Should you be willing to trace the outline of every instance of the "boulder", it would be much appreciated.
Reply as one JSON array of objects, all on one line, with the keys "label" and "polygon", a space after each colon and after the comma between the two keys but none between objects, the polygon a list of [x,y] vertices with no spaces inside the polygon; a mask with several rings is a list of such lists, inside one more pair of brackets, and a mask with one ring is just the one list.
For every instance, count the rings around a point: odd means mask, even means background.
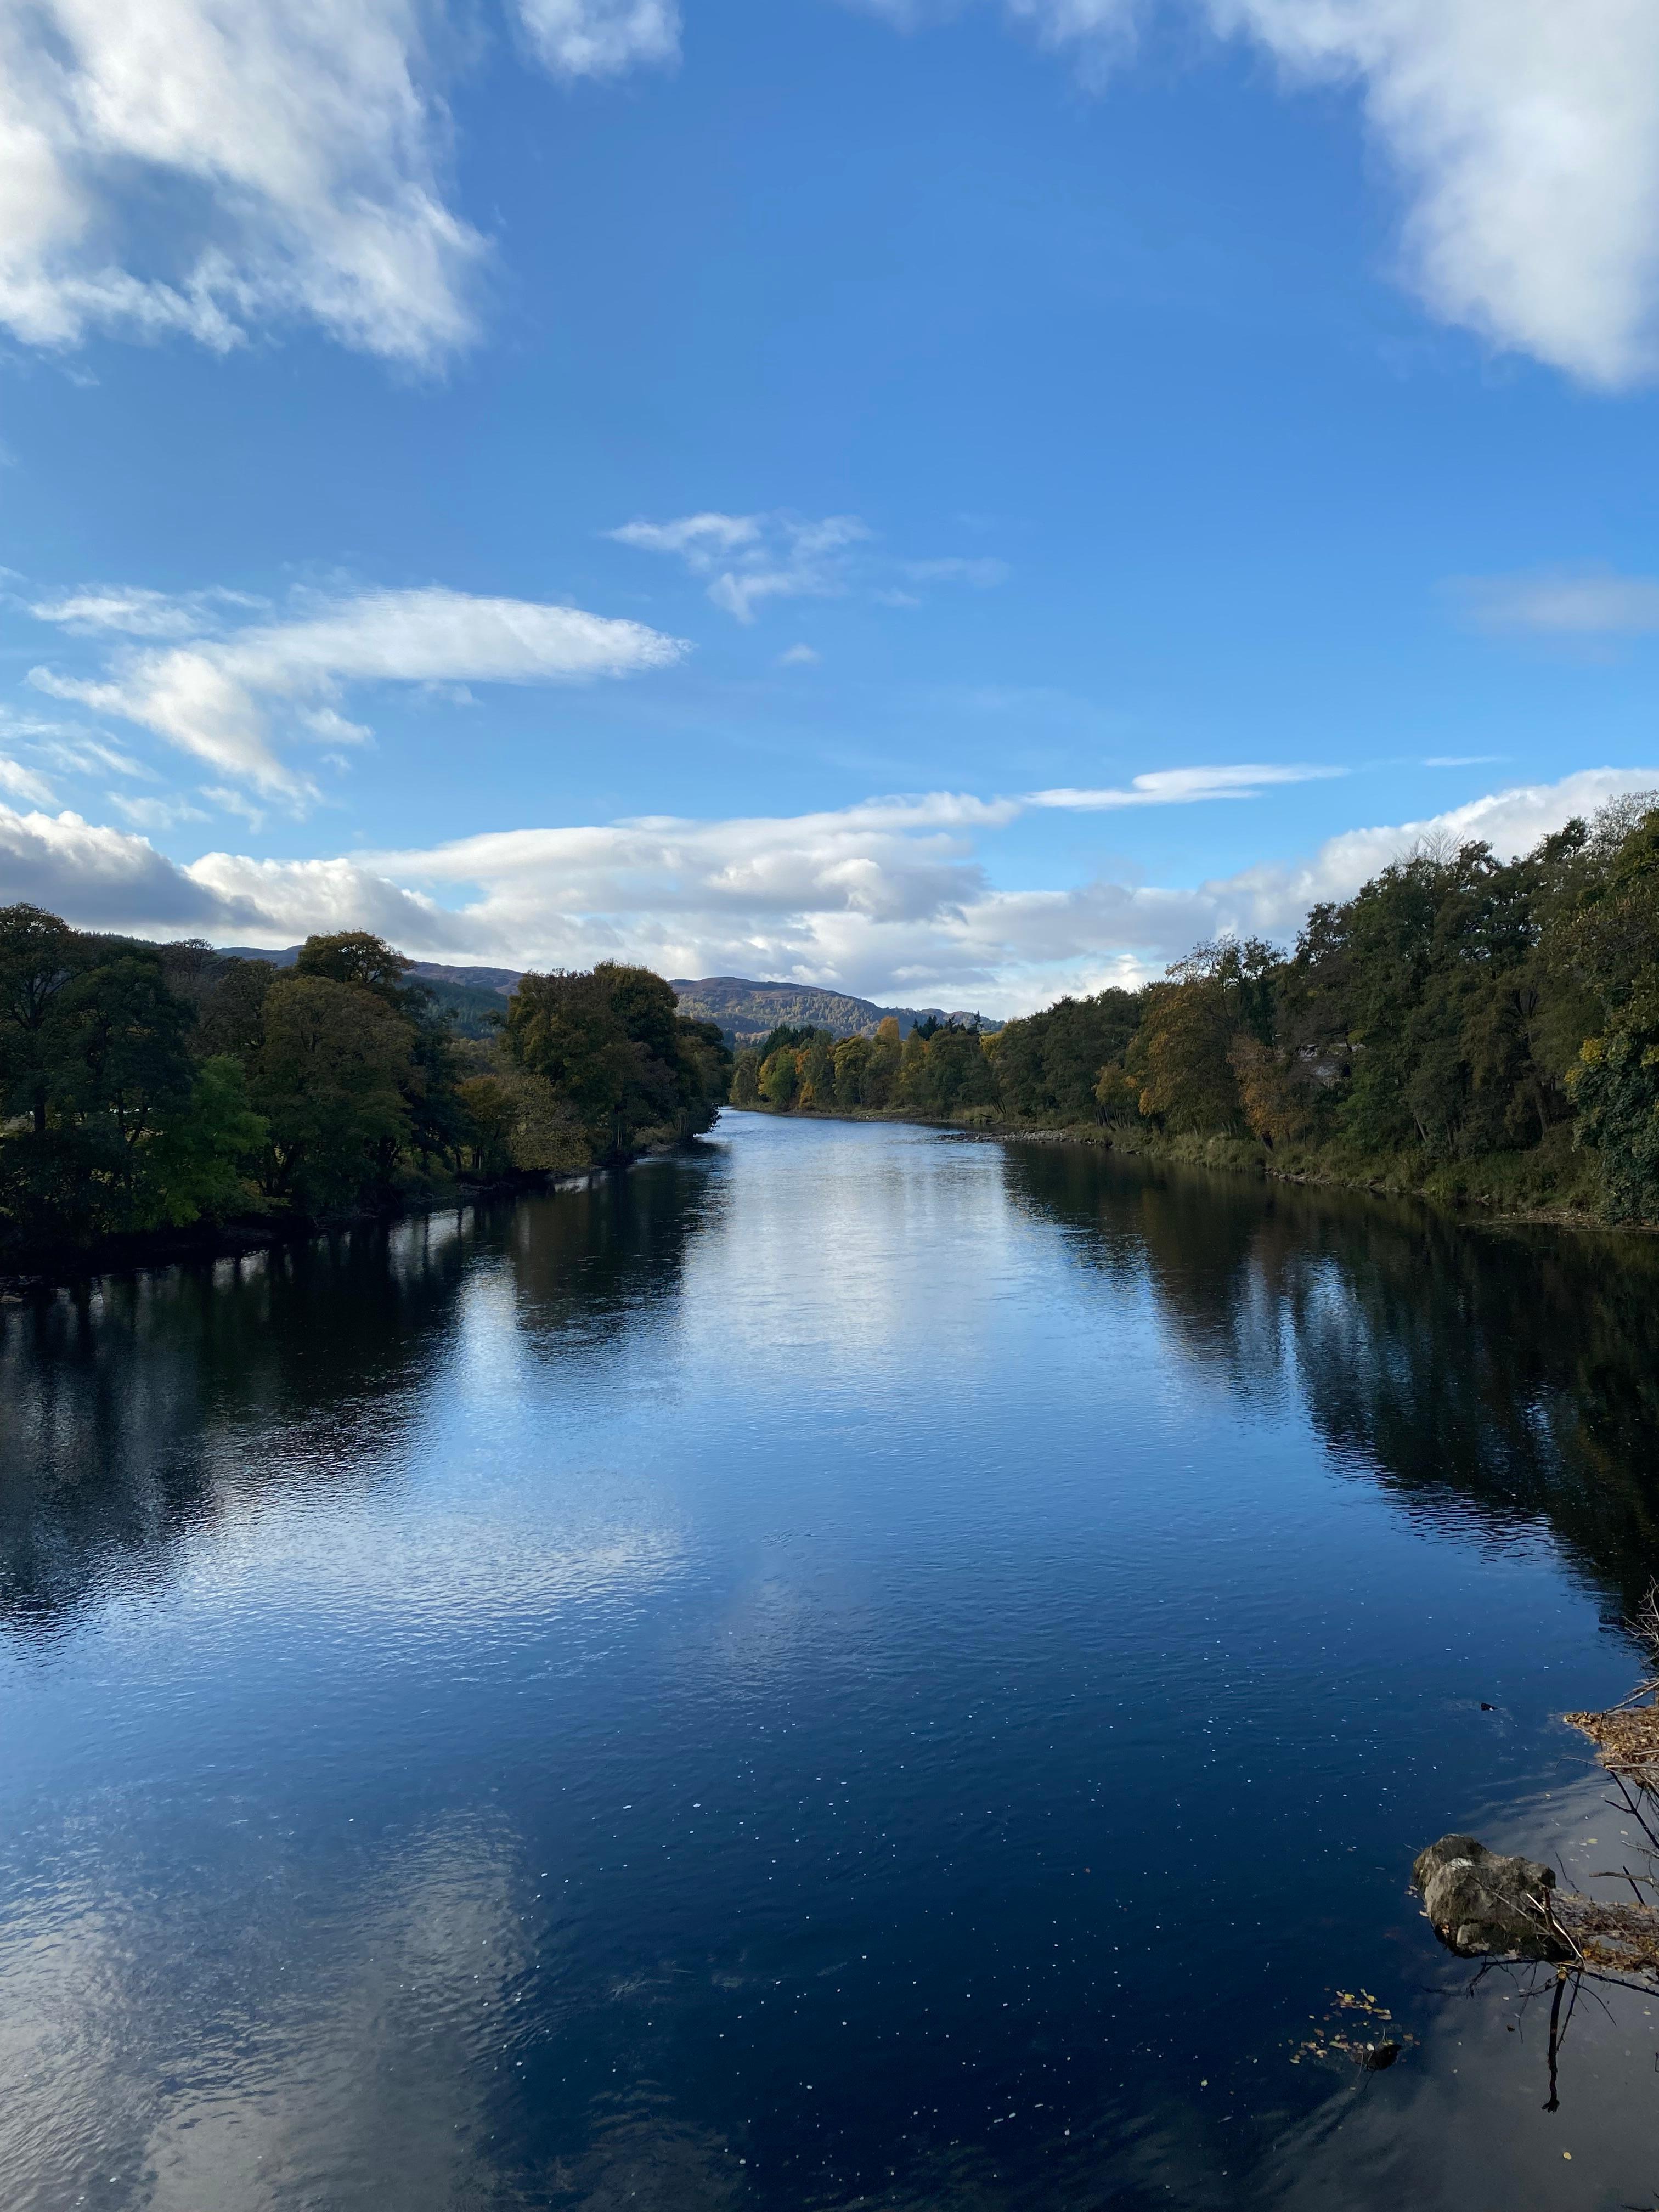
[{"label": "boulder", "polygon": [[1443,1838],[1420,1853],[1413,1865],[1413,1879],[1422,1895],[1426,1914],[1442,1941],[1462,1956],[1494,1955],[1559,1960],[1576,1955],[1556,1924],[1551,1893],[1556,1886],[1553,1870],[1537,1861],[1492,1853],[1473,1837],[1454,1833]]}]

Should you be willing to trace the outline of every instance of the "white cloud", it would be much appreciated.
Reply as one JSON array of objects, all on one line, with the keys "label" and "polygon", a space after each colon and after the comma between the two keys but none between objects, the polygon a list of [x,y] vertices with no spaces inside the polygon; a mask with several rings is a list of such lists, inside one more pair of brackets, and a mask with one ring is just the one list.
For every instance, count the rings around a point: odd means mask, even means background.
[{"label": "white cloud", "polygon": [[606,533],[613,539],[635,549],[678,557],[695,576],[707,580],[708,597],[744,624],[754,621],[758,605],[769,598],[839,597],[862,585],[881,604],[908,608],[921,604],[913,592],[878,584],[881,574],[899,574],[913,584],[960,584],[984,590],[1005,580],[1011,571],[1000,559],[948,557],[884,562],[866,551],[875,534],[857,515],[837,515],[811,521],[781,511],[739,515],[706,511],[663,523],[637,520]]},{"label": "white cloud", "polygon": [[0,320],[29,344],[69,348],[102,326],[146,335],[178,331],[222,351],[258,325],[302,317],[347,346],[419,367],[441,359],[475,335],[471,290],[485,245],[444,202],[447,116],[434,84],[417,0],[154,0],[124,8],[102,0],[0,0]]},{"label": "white cloud", "polygon": [[787,648],[777,657],[776,665],[781,667],[817,665],[820,663],[822,656],[816,649],[803,641]]},{"label": "white cloud", "polygon": [[1406,186],[1409,202],[1403,240],[1407,277],[1436,314],[1551,363],[1595,386],[1620,386],[1653,370],[1659,275],[1659,10],[1648,0],[1208,0],[1215,21],[1258,38],[1298,77],[1354,82],[1362,88],[1366,114]]},{"label": "white cloud", "polygon": [[1007,15],[1013,21],[1030,28],[1043,49],[1071,55],[1085,82],[1097,82],[1112,64],[1131,51],[1139,21],[1145,10],[1138,0],[1003,0]]},{"label": "white cloud", "polygon": [[[1614,388],[1650,375],[1659,366],[1659,15],[1652,0],[1181,0],[1164,12],[1201,17],[1222,34],[1244,36],[1267,50],[1292,83],[1352,85],[1406,195],[1400,262],[1403,278],[1436,316],[1558,368],[1590,385]],[[1085,81],[1097,81],[1126,57],[1149,0],[1002,0],[1003,12],[1048,49],[1066,53]],[[874,10],[908,27],[939,12],[902,0],[866,0]]]},{"label": "white cloud", "polygon": [[27,610],[36,619],[58,624],[74,634],[93,635],[110,631],[154,639],[184,638],[217,626],[228,611],[261,610],[266,603],[246,595],[217,588],[174,596],[143,586],[88,586],[55,599],[33,604]]},{"label": "white cloud", "polygon": [[[307,320],[346,347],[423,369],[438,364],[477,336],[477,288],[489,248],[451,204],[445,69],[466,38],[440,0],[0,0],[0,324],[29,345],[70,349],[96,330],[182,334],[222,350],[270,326]],[[1407,194],[1401,259],[1406,278],[1434,313],[1603,387],[1627,384],[1654,370],[1659,276],[1659,11],[1650,0],[1177,0],[1180,10],[1265,47],[1294,82],[1351,83]],[[677,0],[514,0],[531,46],[556,76],[604,80],[678,56]],[[1000,0],[1005,15],[1091,80],[1123,58],[1150,0]],[[726,600],[746,617],[763,592],[752,572],[739,563]],[[912,0],[867,0],[880,13],[905,24],[942,12]]]},{"label": "white cloud", "polygon": [[46,908],[80,926],[129,931],[140,935],[167,936],[215,928],[234,930],[239,917],[252,923],[258,916],[227,903],[155,851],[142,837],[89,823],[76,813],[21,813],[0,803],[0,879],[7,902],[25,901]]},{"label": "white cloud", "polygon": [[1341,767],[1313,765],[1236,764],[1228,766],[1186,768],[1150,772],[1133,778],[1127,788],[1055,788],[1028,794],[1027,803],[1034,806],[1078,811],[1105,811],[1127,807],[1195,803],[1218,799],[1249,799],[1259,796],[1264,788],[1340,777],[1348,772]]},{"label": "white cloud", "polygon": [[[325,743],[361,742],[369,732],[341,715],[333,703],[343,684],[356,683],[500,682],[519,684],[584,681],[672,665],[686,649],[683,643],[636,623],[597,617],[577,609],[500,598],[484,598],[435,588],[374,592],[314,605],[293,620],[240,629],[227,637],[151,649],[123,648],[105,674],[89,679],[35,668],[30,681],[51,694],[140,725],[236,779],[289,799],[305,795],[310,787],[279,759],[273,747],[279,727]],[[34,612],[87,628],[94,599],[85,594]],[[162,611],[145,607],[145,620],[160,623]]]},{"label": "white cloud", "polygon": [[109,802],[137,830],[161,833],[188,821],[204,821],[209,818],[204,811],[181,798],[142,797],[136,799],[112,791],[106,794]]},{"label": "white cloud", "polygon": [[0,788],[35,805],[50,805],[55,803],[55,795],[45,778],[19,762],[0,755]]},{"label": "white cloud", "polygon": [[1449,588],[1474,620],[1485,628],[1581,637],[1644,635],[1659,631],[1659,578],[1617,574],[1603,569],[1460,580]]},{"label": "white cloud", "polygon": [[556,75],[608,80],[640,65],[671,66],[679,58],[680,17],[676,0],[518,0],[519,14],[541,58]]},{"label": "white cloud", "polygon": [[311,931],[366,926],[417,956],[525,966],[584,965],[603,956],[641,959],[667,975],[738,974],[832,984],[883,1000],[979,1006],[992,1012],[1019,1012],[1065,991],[1138,981],[1218,932],[1290,939],[1312,902],[1342,897],[1425,838],[1484,839],[1508,856],[1613,799],[1659,785],[1659,769],[1598,769],[1500,792],[1429,817],[1342,833],[1306,859],[1270,862],[1193,886],[1160,886],[1103,879],[1051,891],[997,886],[980,858],[980,842],[1025,814],[1031,800],[937,793],[793,817],[704,821],[660,818],[487,834],[434,848],[301,861],[261,860],[218,851],[182,868],[156,854],[143,838],[91,827],[74,815],[18,814],[0,805],[0,873],[11,896],[33,898],[76,921],[163,937],[186,929],[229,942],[286,945]]},{"label": "white cloud", "polygon": [[1225,902],[1230,927],[1281,934],[1295,927],[1316,902],[1347,897],[1373,874],[1426,840],[1487,842],[1506,860],[1528,850],[1575,817],[1586,817],[1613,800],[1659,787],[1659,768],[1598,769],[1578,771],[1554,783],[1513,787],[1418,821],[1346,832],[1326,842],[1307,862],[1262,864],[1205,890]]},{"label": "white cloud", "polygon": [[832,516],[813,522],[781,512],[737,516],[708,511],[662,524],[636,521],[607,533],[616,541],[635,549],[678,556],[695,575],[708,579],[708,595],[714,603],[744,623],[753,622],[757,605],[769,598],[840,595],[850,586],[849,550],[870,538],[869,528],[856,516]]},{"label": "white cloud", "polygon": [[[106,772],[143,781],[157,781],[154,770],[116,746],[71,726],[42,724],[32,726],[44,732],[62,730],[63,734],[43,735],[32,740],[33,751],[64,773],[93,775]],[[23,723],[7,727],[29,727]]]}]

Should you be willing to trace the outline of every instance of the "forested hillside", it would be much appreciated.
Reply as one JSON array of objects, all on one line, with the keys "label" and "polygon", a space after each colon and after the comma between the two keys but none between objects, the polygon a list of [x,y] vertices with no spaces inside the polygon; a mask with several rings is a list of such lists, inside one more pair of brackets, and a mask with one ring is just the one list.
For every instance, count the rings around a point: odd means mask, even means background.
[{"label": "forested hillside", "polygon": [[45,911],[21,904],[0,910],[0,1249],[8,1258],[90,1245],[114,1236],[255,1216],[314,1219],[390,1206],[462,1178],[553,1171],[616,1158],[708,1128],[729,1085],[731,1059],[715,1027],[681,1018],[670,985],[644,969],[602,964],[589,973],[522,976],[487,1035],[467,1036],[432,988],[410,978],[410,963],[379,939],[360,932],[309,939],[289,966],[219,953],[199,942],[159,945],[77,933]]},{"label": "forested hillside", "polygon": [[[737,1048],[758,1044],[781,1026],[821,1030],[837,1040],[858,1034],[872,1035],[884,1018],[896,1019],[901,1037],[927,1019],[975,1022],[978,1016],[947,1016],[943,1010],[886,1007],[848,994],[817,987],[725,976],[672,982],[682,1012],[693,1018],[715,1022]],[[981,1023],[981,1026],[994,1030],[996,1023]]]},{"label": "forested hillside", "polygon": [[1385,870],[1347,902],[1316,907],[1291,953],[1255,939],[1205,945],[1146,988],[1060,1002],[987,1037],[951,1023],[901,1042],[890,1024],[872,1042],[781,1030],[735,1062],[732,1102],[786,1110],[896,1110],[1018,1127],[1083,1125],[1129,1147],[1158,1142],[1212,1160],[1260,1158],[1282,1172],[1327,1175],[1504,1206],[1574,1207],[1615,1222],[1659,1220],[1659,811],[1650,801],[1626,801],[1547,839],[1530,855],[1504,863],[1483,844],[1425,849]]}]

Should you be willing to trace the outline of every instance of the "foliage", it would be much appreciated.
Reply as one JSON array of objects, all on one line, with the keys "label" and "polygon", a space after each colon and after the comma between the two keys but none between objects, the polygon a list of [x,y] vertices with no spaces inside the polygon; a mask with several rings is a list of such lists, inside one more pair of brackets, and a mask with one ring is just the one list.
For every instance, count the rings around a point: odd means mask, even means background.
[{"label": "foliage", "polygon": [[1065,996],[1042,1013],[1008,1022],[987,1048],[994,1056],[1000,1103],[1010,1118],[1031,1122],[1086,1121],[1094,1118],[1098,1102],[1094,1096],[1101,1069],[1109,1061],[1121,1061],[1140,1023],[1141,1004],[1139,994],[1112,988],[1084,1000]]},{"label": "foliage", "polygon": [[0,1254],[27,1255],[121,1235],[272,1211],[309,1218],[389,1204],[435,1171],[490,1176],[560,1171],[708,1127],[732,1079],[732,1060],[716,1025],[680,1017],[671,987],[643,969],[605,966],[585,976],[526,977],[501,1021],[469,1037],[433,988],[410,979],[408,961],[379,938],[357,931],[309,939],[290,968],[219,952],[196,939],[161,947],[76,932],[43,910],[20,905],[0,910]]},{"label": "foliage", "polygon": [[412,1033],[382,995],[370,988],[297,969],[275,984],[266,998],[263,1042],[254,1063],[253,1098],[268,1121],[270,1140],[265,1188],[312,1215],[372,1201],[387,1193],[392,1168],[411,1131],[407,1095],[412,1074]]},{"label": "foliage", "polygon": [[530,974],[522,978],[509,1004],[504,1033],[505,1049],[514,1067],[544,1078],[579,1116],[592,1158],[623,1158],[645,1134],[686,1137],[709,1127],[732,1079],[732,1059],[714,1024],[681,1018],[671,985],[645,969],[605,963],[588,973]]},{"label": "foliage", "polygon": [[897,1023],[831,1046],[818,1030],[775,1030],[761,1058],[745,1054],[732,1099],[792,1111],[896,1112],[1024,1126],[1110,1125],[1114,1144],[1160,1144],[1209,1161],[1274,1158],[1300,1173],[1331,1174],[1494,1206],[1595,1206],[1607,1219],[1659,1221],[1659,806],[1627,799],[1547,837],[1529,854],[1504,861],[1482,843],[1429,843],[1382,870],[1351,899],[1316,905],[1288,955],[1255,939],[1203,945],[1152,984],[1060,1000],[989,1036],[954,1019],[920,1023],[901,1043]]}]

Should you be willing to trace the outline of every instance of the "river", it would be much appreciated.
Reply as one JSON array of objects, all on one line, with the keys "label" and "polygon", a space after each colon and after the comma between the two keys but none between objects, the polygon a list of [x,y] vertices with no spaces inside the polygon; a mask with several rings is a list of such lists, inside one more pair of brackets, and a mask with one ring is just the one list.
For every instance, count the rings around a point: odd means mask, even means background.
[{"label": "river", "polygon": [[[1547,2101],[1544,2006],[1439,1950],[1407,1887],[1413,1851],[1454,1826],[1595,1873],[1632,1850],[1562,1709],[1617,1698],[1638,1671],[1620,1620],[1659,1567],[1659,1249],[1645,1240],[1462,1228],[1421,1210],[1048,1147],[729,1114],[696,1151],[577,1189],[0,1307],[0,2194],[13,2212],[500,2212],[526,2206],[658,2212],[1271,2206],[1493,2212],[1659,2202],[1659,2007],[1637,1994],[1579,2004]],[[1385,2008],[1404,2054],[1388,2072],[1358,2074],[1331,2045],[1373,2018]]]}]

